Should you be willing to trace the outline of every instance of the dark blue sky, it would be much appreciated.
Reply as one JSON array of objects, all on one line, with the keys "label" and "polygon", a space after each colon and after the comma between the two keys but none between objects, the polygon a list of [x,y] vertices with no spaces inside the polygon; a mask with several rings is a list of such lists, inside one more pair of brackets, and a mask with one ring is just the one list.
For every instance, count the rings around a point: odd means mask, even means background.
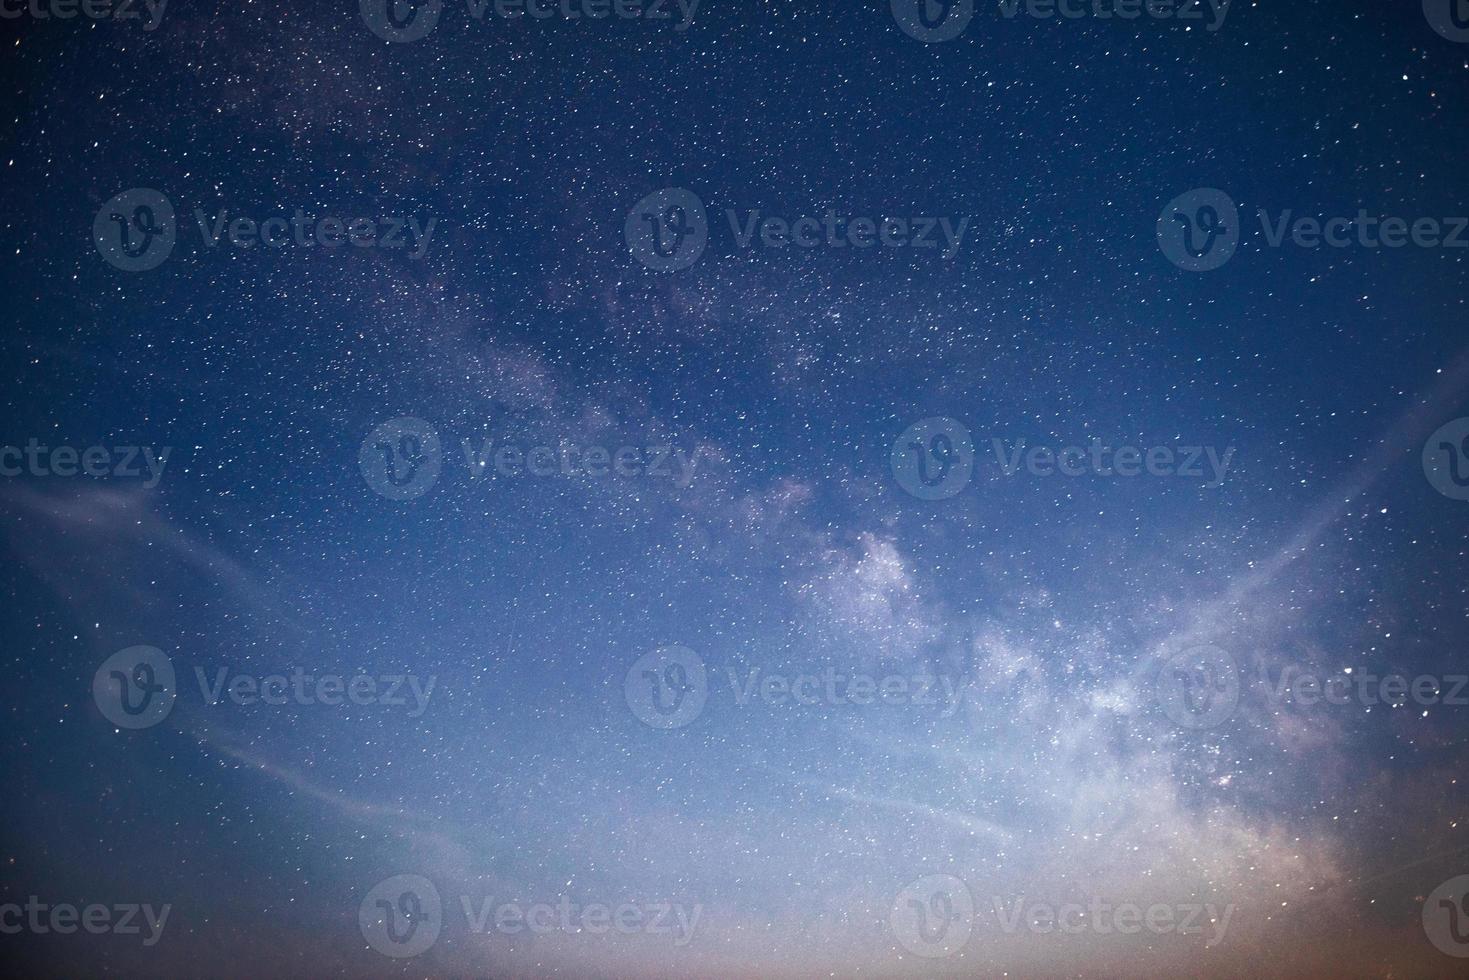
[{"label": "dark blue sky", "polygon": [[[1469,45],[1439,35],[1418,2],[1232,3],[1219,30],[1170,17],[1043,19],[982,4],[954,39],[925,44],[902,30],[905,2],[803,5],[704,0],[690,19],[503,19],[448,0],[426,37],[385,41],[374,1],[294,8],[172,1],[157,22],[46,18],[5,6],[0,207],[4,317],[0,500],[5,670],[0,955],[41,976],[1455,976],[1469,917],[1438,902],[1469,890],[1462,759],[1469,703],[1366,704],[1382,676],[1431,677],[1445,696],[1467,668],[1464,454],[1469,453],[1468,231],[1449,241],[1469,207]],[[159,931],[67,933],[23,919],[31,898],[47,904],[169,907]],[[1404,246],[1302,245],[1297,221],[1357,217],[1404,219]],[[1203,929],[1105,930],[1126,904],[1205,914]],[[741,236],[755,215],[787,224],[835,215],[810,249]],[[1014,904],[1090,908],[1075,935],[1005,918]],[[548,928],[514,931],[475,911],[570,906]],[[1281,674],[1335,681],[1345,705],[1280,693]],[[1213,251],[1177,262],[1218,212],[1227,250]],[[890,221],[891,245],[855,246],[852,229]],[[1127,477],[1119,446],[1169,462]],[[703,217],[692,239],[640,237]],[[1075,462],[1074,476],[1025,454],[1037,447]],[[596,906],[630,924],[597,931]],[[656,247],[688,261],[661,272]]]}]

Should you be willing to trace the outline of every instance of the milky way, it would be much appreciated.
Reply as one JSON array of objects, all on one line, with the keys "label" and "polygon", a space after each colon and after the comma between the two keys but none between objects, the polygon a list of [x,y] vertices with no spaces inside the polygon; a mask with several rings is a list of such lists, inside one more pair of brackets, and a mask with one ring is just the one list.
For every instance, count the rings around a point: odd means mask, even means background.
[{"label": "milky way", "polygon": [[1469,796],[1460,781],[1469,711],[1469,342],[1464,331],[1469,280],[1469,7],[1461,0],[1260,4],[1237,0],[876,0],[825,6],[731,0],[369,0],[314,5],[0,0],[7,84],[0,217],[5,314],[0,454],[6,678],[0,866],[0,956],[31,976],[772,977],[1461,976],[1469,949]]}]

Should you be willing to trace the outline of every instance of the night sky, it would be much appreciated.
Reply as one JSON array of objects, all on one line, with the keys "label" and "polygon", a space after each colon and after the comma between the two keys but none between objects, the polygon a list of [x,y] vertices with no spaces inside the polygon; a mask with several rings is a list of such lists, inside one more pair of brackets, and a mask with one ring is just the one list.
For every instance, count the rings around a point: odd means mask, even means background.
[{"label": "night sky", "polygon": [[35,977],[1455,977],[1469,966],[1469,558],[1469,2],[1067,0],[1055,3],[573,0],[477,0],[131,5],[75,0],[0,0],[0,296],[0,528],[4,697],[0,726],[0,959]]}]

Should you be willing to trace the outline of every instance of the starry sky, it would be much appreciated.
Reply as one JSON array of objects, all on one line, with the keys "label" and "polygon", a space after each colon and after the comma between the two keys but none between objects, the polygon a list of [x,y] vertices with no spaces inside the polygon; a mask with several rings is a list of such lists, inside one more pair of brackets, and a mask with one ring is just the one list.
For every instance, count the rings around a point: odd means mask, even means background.
[{"label": "starry sky", "polygon": [[[426,36],[396,41],[373,5],[170,2],[157,21],[40,17],[2,19],[0,446],[139,448],[132,473],[22,464],[0,476],[4,664],[0,902],[171,906],[161,935],[0,933],[0,955],[36,976],[588,977],[1459,976],[1469,947],[1434,941],[1435,890],[1469,869],[1469,787],[1460,786],[1469,705],[1305,704],[1270,692],[1283,669],[1329,678],[1466,672],[1469,503],[1432,467],[1442,427],[1469,415],[1466,248],[1275,245],[1257,216],[1469,215],[1469,47],[1414,0],[1234,0],[1225,20],[1008,17],[983,1],[958,36],[926,43],[894,4],[704,0],[690,18],[502,18],[447,0]],[[1231,908],[1222,934],[1008,931],[991,907],[1018,899]],[[781,246],[744,231],[750,216],[967,220],[957,248]],[[1016,470],[1003,446],[1207,447],[1230,459],[1223,477]],[[697,908],[692,932],[477,929],[465,910],[487,902]],[[165,716],[131,729],[107,700],[114,656],[152,647],[175,674]],[[213,698],[198,679],[295,674],[375,681],[368,698]],[[209,235],[235,218],[289,221],[297,211],[407,240],[328,245],[283,231],[276,246]],[[908,703],[761,696],[755,676],[904,678]],[[1205,228],[1195,189],[1223,190],[1231,258],[1212,270],[1172,261],[1166,231]],[[404,875],[432,883],[442,910],[403,912],[395,928],[438,932],[410,956],[373,921],[377,885]],[[1170,681],[1204,651],[1236,684],[1222,713],[1200,720]],[[908,900],[934,878],[967,887],[975,912],[910,929]],[[113,247],[153,220],[173,238],[152,269],[127,270]],[[570,446],[573,459],[531,473],[532,448]],[[661,269],[680,222],[700,251]],[[140,448],[169,455],[152,477]]]}]

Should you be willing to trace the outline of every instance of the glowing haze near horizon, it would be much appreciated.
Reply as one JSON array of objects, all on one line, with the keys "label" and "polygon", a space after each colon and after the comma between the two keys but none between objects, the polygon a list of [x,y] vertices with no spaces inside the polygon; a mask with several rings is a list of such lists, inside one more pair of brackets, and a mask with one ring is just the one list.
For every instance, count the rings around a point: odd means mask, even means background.
[{"label": "glowing haze near horizon", "polygon": [[[1171,23],[978,18],[960,40],[925,46],[899,31],[885,3],[806,6],[705,1],[687,32],[635,21],[474,23],[452,4],[430,38],[388,46],[364,27],[355,6],[176,4],[156,31],[77,21],[7,21],[0,282],[7,288],[1,444],[173,446],[162,480],[8,477],[0,487],[7,671],[0,901],[172,903],[156,947],[113,936],[0,936],[0,953],[39,975],[520,977],[1455,976],[1419,923],[1424,895],[1469,867],[1463,746],[1468,707],[1283,706],[1266,697],[1261,673],[1452,674],[1465,666],[1467,505],[1436,493],[1419,463],[1428,434],[1469,410],[1462,251],[1269,248],[1257,234],[1219,272],[1188,274],[1160,255],[1153,226],[1162,205],[1191,187],[1226,187],[1249,223],[1255,213],[1463,215],[1469,52],[1429,30],[1416,3],[1244,4],[1212,35]],[[88,237],[99,205],[127,187],[159,188],[190,225],[192,211],[435,216],[428,253],[209,249],[191,226],[157,271],[125,274],[101,262]],[[971,220],[954,259],[906,249],[739,249],[723,221],[727,208],[778,215],[944,215]],[[519,445],[671,446],[696,455],[692,479],[469,477],[461,440]],[[677,903],[702,910],[692,936],[470,933],[459,897],[498,902]],[[990,444],[1085,445],[1234,447],[1226,480],[1005,475]],[[422,717],[385,705],[205,705],[193,672],[286,673],[435,677]],[[992,899],[1233,906],[1224,935],[1006,933],[990,913]],[[946,677],[957,706],[739,703],[728,678],[761,673]],[[660,187],[690,187],[710,208],[711,245],[692,269],[657,274],[631,257],[621,235],[629,208]],[[363,941],[357,909],[372,885],[398,873],[429,878],[445,901],[443,934],[418,958],[390,959]],[[162,725],[121,732],[91,702],[92,674],[108,656],[138,644],[167,652],[181,693]],[[965,948],[946,958],[915,957],[894,934],[889,912],[902,889],[928,874],[962,878],[982,913]],[[1209,729],[1180,728],[1156,703],[1158,665],[1200,644],[1228,651],[1243,678],[1234,716]],[[358,464],[363,438],[397,416],[426,419],[443,440],[444,470],[431,492],[399,503],[372,492]],[[914,422],[956,418],[975,436],[974,479],[950,500],[906,494],[889,468],[892,443]],[[642,723],[623,696],[635,660],[676,644],[709,666],[709,701],[693,722],[667,732]]]}]

